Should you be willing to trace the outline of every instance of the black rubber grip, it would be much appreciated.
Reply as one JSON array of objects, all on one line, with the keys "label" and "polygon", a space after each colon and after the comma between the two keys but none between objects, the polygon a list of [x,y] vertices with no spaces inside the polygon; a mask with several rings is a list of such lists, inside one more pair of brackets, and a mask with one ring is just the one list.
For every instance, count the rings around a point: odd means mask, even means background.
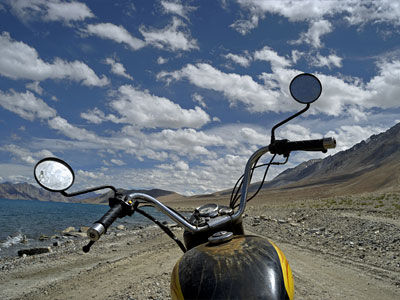
[{"label": "black rubber grip", "polygon": [[334,138],[323,138],[325,139],[308,140],[298,141],[288,142],[285,146],[286,149],[290,151],[326,151],[326,150],[331,148],[335,148],[336,144],[336,142]]},{"label": "black rubber grip", "polygon": [[336,147],[336,142],[334,138],[322,138],[324,139],[309,140],[295,141],[291,142],[287,140],[279,140],[274,143],[270,145],[270,149],[271,153],[282,154],[287,154],[293,151],[319,151],[326,152],[328,149]]},{"label": "black rubber grip", "polygon": [[106,231],[110,225],[121,215],[123,208],[121,204],[117,203],[109,209],[109,211],[99,220],[95,223],[99,223],[101,224],[105,227]]}]

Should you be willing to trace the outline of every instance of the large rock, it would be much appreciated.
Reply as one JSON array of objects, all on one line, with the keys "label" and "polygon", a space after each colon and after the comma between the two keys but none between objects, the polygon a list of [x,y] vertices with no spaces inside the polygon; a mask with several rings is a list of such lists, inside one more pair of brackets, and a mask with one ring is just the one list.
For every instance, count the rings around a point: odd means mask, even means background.
[{"label": "large rock", "polygon": [[71,226],[67,228],[62,231],[63,234],[72,232],[76,232],[77,230],[73,227]]},{"label": "large rock", "polygon": [[45,247],[47,248],[35,248],[19,250],[18,252],[18,256],[28,255],[28,256],[52,252],[50,247]]}]

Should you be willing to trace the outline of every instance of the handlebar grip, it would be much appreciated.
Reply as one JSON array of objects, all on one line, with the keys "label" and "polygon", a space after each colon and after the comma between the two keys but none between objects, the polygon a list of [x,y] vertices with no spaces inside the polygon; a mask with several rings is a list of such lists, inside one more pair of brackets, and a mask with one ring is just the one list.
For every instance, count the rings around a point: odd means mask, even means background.
[{"label": "handlebar grip", "polygon": [[87,234],[89,239],[93,241],[97,241],[103,233],[105,233],[109,226],[121,215],[123,208],[121,204],[117,203],[109,209],[107,213],[90,228],[88,229]]},{"label": "handlebar grip", "polygon": [[280,140],[270,145],[270,151],[271,153],[287,155],[292,151],[320,151],[325,152],[329,149],[336,147],[336,140],[331,137],[327,138],[313,140],[309,140],[295,141],[291,142],[287,140]]},{"label": "handlebar grip", "polygon": [[298,141],[288,142],[285,147],[287,150],[292,151],[302,151],[325,151],[325,153],[327,149],[335,148],[336,146],[336,140],[333,138],[329,137],[329,138],[318,139],[314,140],[308,140]]}]

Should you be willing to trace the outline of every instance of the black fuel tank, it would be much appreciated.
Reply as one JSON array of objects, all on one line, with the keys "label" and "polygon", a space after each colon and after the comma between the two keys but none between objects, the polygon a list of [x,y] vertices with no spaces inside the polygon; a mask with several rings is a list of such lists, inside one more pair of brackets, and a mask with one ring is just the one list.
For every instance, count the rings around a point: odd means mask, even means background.
[{"label": "black fuel tank", "polygon": [[200,245],[186,252],[176,264],[172,273],[171,288],[172,299],[289,299],[293,299],[294,287],[291,269],[283,253],[276,245],[264,238],[257,236],[246,235],[244,236],[235,236],[231,241],[216,245],[208,243]]}]

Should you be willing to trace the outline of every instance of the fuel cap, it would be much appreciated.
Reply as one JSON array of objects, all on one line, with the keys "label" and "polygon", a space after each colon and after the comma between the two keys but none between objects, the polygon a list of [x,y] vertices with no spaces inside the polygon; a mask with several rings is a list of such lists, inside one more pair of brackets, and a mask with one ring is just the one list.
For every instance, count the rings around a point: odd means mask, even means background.
[{"label": "fuel cap", "polygon": [[214,244],[214,245],[224,243],[229,241],[232,240],[233,236],[233,234],[232,232],[224,231],[220,231],[213,234],[213,235],[208,238],[209,243]]}]

